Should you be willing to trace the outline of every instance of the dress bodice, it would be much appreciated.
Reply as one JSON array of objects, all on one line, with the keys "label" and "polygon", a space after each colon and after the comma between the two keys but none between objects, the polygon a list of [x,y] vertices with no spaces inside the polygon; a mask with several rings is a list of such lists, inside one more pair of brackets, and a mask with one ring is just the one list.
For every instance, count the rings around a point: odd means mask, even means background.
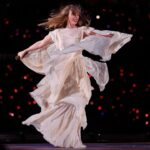
[{"label": "dress bodice", "polygon": [[49,34],[56,45],[57,48],[61,50],[62,50],[67,47],[77,43],[80,42],[81,39],[83,39],[83,35],[85,31],[87,33],[89,32],[94,29],[90,27],[81,26],[83,27],[71,28],[62,28],[56,29],[53,31],[49,32]]}]

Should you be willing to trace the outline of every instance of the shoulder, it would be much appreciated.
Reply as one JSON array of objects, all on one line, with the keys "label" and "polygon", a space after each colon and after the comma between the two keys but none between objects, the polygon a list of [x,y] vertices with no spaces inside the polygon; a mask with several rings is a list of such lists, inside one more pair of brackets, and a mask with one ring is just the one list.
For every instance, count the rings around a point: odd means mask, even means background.
[{"label": "shoulder", "polygon": [[94,29],[94,27],[88,26],[80,26],[82,27],[77,27],[81,30],[85,30]]},{"label": "shoulder", "polygon": [[81,30],[83,32],[87,33],[87,34],[95,30],[95,28],[94,27],[86,26],[81,26],[80,28],[79,26],[79,30]]},{"label": "shoulder", "polygon": [[51,30],[50,29],[49,34],[54,33],[56,33],[58,29],[53,29],[55,30]]}]

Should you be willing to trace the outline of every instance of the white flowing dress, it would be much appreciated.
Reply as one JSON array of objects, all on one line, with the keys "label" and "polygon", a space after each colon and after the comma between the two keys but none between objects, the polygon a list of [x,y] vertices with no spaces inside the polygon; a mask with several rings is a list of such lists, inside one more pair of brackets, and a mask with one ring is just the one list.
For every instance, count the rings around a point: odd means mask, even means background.
[{"label": "white flowing dress", "polygon": [[[115,31],[103,30],[104,31],[97,30],[91,27],[82,26],[77,28],[62,28],[51,31],[49,33],[54,43],[49,45],[45,48],[32,51],[25,56],[21,61],[29,68],[37,73],[45,75],[43,79],[37,84],[37,87],[34,91],[30,92],[31,95],[40,107],[42,111],[28,118],[21,123],[28,125],[32,125],[42,134],[44,139],[50,143],[55,146],[62,147],[66,147],[81,148],[85,147],[82,142],[81,137],[81,126],[84,130],[87,125],[87,120],[86,116],[85,107],[89,102],[91,95],[91,91],[93,88],[91,85],[89,77],[87,73],[91,74],[94,78],[99,86],[100,90],[103,91],[109,79],[107,64],[98,61],[94,61],[91,59],[82,55],[82,50],[86,50],[91,53],[96,55],[100,55],[105,62],[111,59],[111,55],[118,51],[123,45],[130,41],[132,35]],[[111,38],[107,37],[103,37],[89,36],[83,39],[84,33],[88,34],[91,31],[102,34],[107,34],[111,33],[115,35]]]}]

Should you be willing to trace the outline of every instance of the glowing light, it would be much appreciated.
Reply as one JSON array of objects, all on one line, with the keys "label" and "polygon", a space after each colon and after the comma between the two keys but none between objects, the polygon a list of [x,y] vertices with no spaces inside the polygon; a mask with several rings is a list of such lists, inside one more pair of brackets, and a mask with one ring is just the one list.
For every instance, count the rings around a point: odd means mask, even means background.
[{"label": "glowing light", "polygon": [[98,106],[97,110],[98,108],[98,110],[102,110],[102,106]]},{"label": "glowing light", "polygon": [[21,109],[21,106],[17,105],[19,106],[16,106],[16,109],[19,110]]},{"label": "glowing light", "polygon": [[149,121],[145,121],[145,125],[149,125]]},{"label": "glowing light", "polygon": [[4,90],[0,89],[0,93],[4,92],[2,91]]},{"label": "glowing light", "polygon": [[123,77],[124,75],[124,73],[120,73],[120,76]]},{"label": "glowing light", "polygon": [[8,99],[13,100],[14,98],[14,96],[12,95],[8,97],[10,98]]},{"label": "glowing light", "polygon": [[132,86],[132,87],[136,88],[134,87],[137,87],[137,84],[133,83]]},{"label": "glowing light", "polygon": [[32,104],[29,100],[28,105],[32,105]]},{"label": "glowing light", "polygon": [[6,66],[9,71],[12,71],[13,70],[12,65],[9,64]]},{"label": "glowing light", "polygon": [[102,95],[98,98],[103,99],[104,99],[104,95],[103,97]]},{"label": "glowing light", "polygon": [[91,100],[90,105],[94,105],[94,102],[92,101]]},{"label": "glowing light", "polygon": [[18,89],[14,89],[14,91],[13,89],[14,93],[18,93]]},{"label": "glowing light", "polygon": [[27,38],[27,34],[23,34],[23,38]]},{"label": "glowing light", "polygon": [[14,117],[14,113],[13,112],[9,112],[8,115],[12,117]]},{"label": "glowing light", "polygon": [[96,19],[100,19],[100,15],[96,15]]},{"label": "glowing light", "polygon": [[28,75],[24,75],[23,78],[25,80],[29,79],[28,78]]},{"label": "glowing light", "polygon": [[149,116],[148,112],[147,114],[146,112],[145,117],[148,118]]},{"label": "glowing light", "polygon": [[0,96],[0,100],[4,99],[3,98],[3,96]]},{"label": "glowing light", "polygon": [[129,76],[132,77],[134,76],[134,73],[130,73]]},{"label": "glowing light", "polygon": [[31,102],[35,105],[36,103],[37,105],[36,101]]},{"label": "glowing light", "polygon": [[132,108],[132,111],[135,112],[137,110],[134,108]]},{"label": "glowing light", "polygon": [[140,111],[139,109],[135,109],[137,110],[135,111],[137,114],[141,112]]}]

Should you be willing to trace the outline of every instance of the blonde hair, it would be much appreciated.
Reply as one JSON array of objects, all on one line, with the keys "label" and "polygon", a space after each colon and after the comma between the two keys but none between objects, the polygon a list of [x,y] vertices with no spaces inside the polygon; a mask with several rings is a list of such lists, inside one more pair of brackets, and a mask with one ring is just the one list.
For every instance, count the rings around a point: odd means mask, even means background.
[{"label": "blonde hair", "polygon": [[46,28],[47,29],[65,28],[67,25],[69,11],[71,10],[73,14],[79,14],[79,20],[77,24],[77,26],[89,26],[90,24],[90,19],[88,15],[85,15],[85,14],[80,5],[75,4],[71,4],[60,8],[56,13],[51,13],[48,19],[44,22],[39,24],[39,26],[42,26]]}]

